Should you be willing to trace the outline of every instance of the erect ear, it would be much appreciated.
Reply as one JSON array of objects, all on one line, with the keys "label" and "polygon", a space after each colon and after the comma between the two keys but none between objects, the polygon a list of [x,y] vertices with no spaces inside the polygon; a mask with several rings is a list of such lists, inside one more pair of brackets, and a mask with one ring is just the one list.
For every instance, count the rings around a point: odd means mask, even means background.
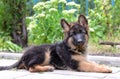
[{"label": "erect ear", "polygon": [[65,19],[61,19],[61,25],[63,29],[65,32],[69,31],[70,27],[70,26],[66,20]]},{"label": "erect ear", "polygon": [[84,15],[80,15],[79,14],[78,21],[80,24],[81,25],[87,27],[88,23],[88,21]]}]

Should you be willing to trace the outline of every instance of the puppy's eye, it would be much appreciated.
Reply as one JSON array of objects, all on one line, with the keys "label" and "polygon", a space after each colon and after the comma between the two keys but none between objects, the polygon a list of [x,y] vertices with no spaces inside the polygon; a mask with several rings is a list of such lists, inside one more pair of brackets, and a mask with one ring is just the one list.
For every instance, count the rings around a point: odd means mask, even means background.
[{"label": "puppy's eye", "polygon": [[76,34],[75,32],[70,32],[70,36],[72,36]]},{"label": "puppy's eye", "polygon": [[79,30],[80,33],[82,33],[86,34],[86,31],[84,30]]},{"label": "puppy's eye", "polygon": [[69,35],[72,36],[73,34],[73,32],[70,32]]},{"label": "puppy's eye", "polygon": [[79,33],[82,33],[82,30],[79,30]]},{"label": "puppy's eye", "polygon": [[86,31],[84,29],[83,33],[86,34]]}]

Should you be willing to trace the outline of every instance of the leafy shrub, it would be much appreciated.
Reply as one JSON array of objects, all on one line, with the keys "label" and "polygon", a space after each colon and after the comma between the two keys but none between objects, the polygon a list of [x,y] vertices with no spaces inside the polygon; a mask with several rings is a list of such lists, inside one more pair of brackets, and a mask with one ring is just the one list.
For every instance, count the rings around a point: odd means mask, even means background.
[{"label": "leafy shrub", "polygon": [[[106,38],[116,37],[116,35],[119,36],[118,34],[120,33],[120,27],[119,29],[120,24],[119,20],[120,21],[119,15],[120,17],[119,13],[120,15],[120,10],[117,9],[120,7],[119,2],[120,4],[120,1],[119,0],[115,1],[115,6],[113,6],[111,5],[111,1],[109,0],[104,1],[106,0],[98,1],[100,0],[94,0],[94,2],[95,8],[93,9],[89,9],[89,14],[90,32],[92,39],[90,40],[97,42],[100,40],[107,40]],[[112,41],[114,41],[113,39]]]},{"label": "leafy shrub", "polygon": [[[15,44],[15,41],[19,42],[19,41],[21,38],[25,40],[24,37],[25,33],[21,30],[22,27],[21,26],[25,24],[21,23],[23,22],[23,18],[25,14],[25,6],[26,0],[0,0],[0,6],[1,4],[0,11],[0,51],[9,51],[13,52],[13,51],[15,52],[20,51],[18,50],[22,48],[20,47],[17,45],[16,45],[9,41],[12,41],[10,40],[14,41]],[[20,34],[18,35],[23,34],[23,36],[21,36],[19,40],[14,39],[15,33],[18,32],[18,30]],[[24,10],[23,8],[24,6]],[[26,26],[22,26],[24,27]],[[14,36],[13,34],[14,32]],[[16,36],[18,36],[17,34]],[[20,32],[21,31],[23,32]]]},{"label": "leafy shrub", "polygon": [[116,32],[116,34],[115,35],[120,33],[120,17],[119,19],[120,15],[120,9],[119,11],[120,5],[120,0],[116,0],[115,3],[115,4],[112,8],[112,28],[115,28],[112,30]]},{"label": "leafy shrub", "polygon": [[[41,2],[40,2],[35,5],[34,5],[33,9],[35,14],[32,16],[27,18],[27,22],[29,22],[29,28],[28,26],[29,34],[29,43],[32,44],[30,43],[38,44],[47,43],[51,43],[62,40],[63,39],[63,35],[60,23],[60,19],[62,18],[66,18],[66,20],[70,22],[71,21],[77,20],[76,19],[77,14],[80,9],[80,5],[79,5],[74,2],[68,2],[67,4],[66,0],[49,0],[51,1]],[[66,10],[66,7],[69,7],[69,10]]]},{"label": "leafy shrub", "polygon": [[4,39],[0,39],[0,51],[10,52],[8,51],[13,52],[21,52],[22,50],[23,49],[19,46],[13,43],[9,40],[8,41],[9,37],[8,39],[6,38],[2,38]]}]

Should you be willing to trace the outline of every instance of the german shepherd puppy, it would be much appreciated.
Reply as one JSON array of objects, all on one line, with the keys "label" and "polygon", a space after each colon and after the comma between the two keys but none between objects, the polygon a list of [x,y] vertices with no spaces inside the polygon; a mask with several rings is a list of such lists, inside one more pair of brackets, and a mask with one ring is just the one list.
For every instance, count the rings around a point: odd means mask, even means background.
[{"label": "german shepherd puppy", "polygon": [[53,71],[55,69],[66,69],[78,71],[91,72],[109,73],[113,72],[112,71],[112,70],[104,66],[96,64],[96,63],[91,62],[86,59],[86,51],[88,40],[89,35],[88,32],[89,27],[88,26],[88,22],[85,16],[84,15],[80,15],[78,18],[78,21],[73,23],[68,23],[65,19],[61,19],[61,25],[64,31],[64,36],[65,36],[63,41],[59,43],[53,44],[48,45],[48,44],[38,46],[34,46],[25,51],[25,52],[19,61],[14,64],[10,66],[2,66],[1,65],[0,70],[6,70],[14,68],[21,69],[25,69],[31,72],[36,72]]}]

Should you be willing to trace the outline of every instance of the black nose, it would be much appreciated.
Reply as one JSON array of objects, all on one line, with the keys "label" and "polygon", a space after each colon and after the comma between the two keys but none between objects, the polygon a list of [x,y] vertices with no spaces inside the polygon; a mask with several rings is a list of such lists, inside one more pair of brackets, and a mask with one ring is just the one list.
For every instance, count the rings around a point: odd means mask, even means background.
[{"label": "black nose", "polygon": [[82,39],[78,39],[80,40],[77,40],[77,43],[81,45],[84,43]]},{"label": "black nose", "polygon": [[78,43],[82,42],[82,39],[78,39],[77,41]]}]

